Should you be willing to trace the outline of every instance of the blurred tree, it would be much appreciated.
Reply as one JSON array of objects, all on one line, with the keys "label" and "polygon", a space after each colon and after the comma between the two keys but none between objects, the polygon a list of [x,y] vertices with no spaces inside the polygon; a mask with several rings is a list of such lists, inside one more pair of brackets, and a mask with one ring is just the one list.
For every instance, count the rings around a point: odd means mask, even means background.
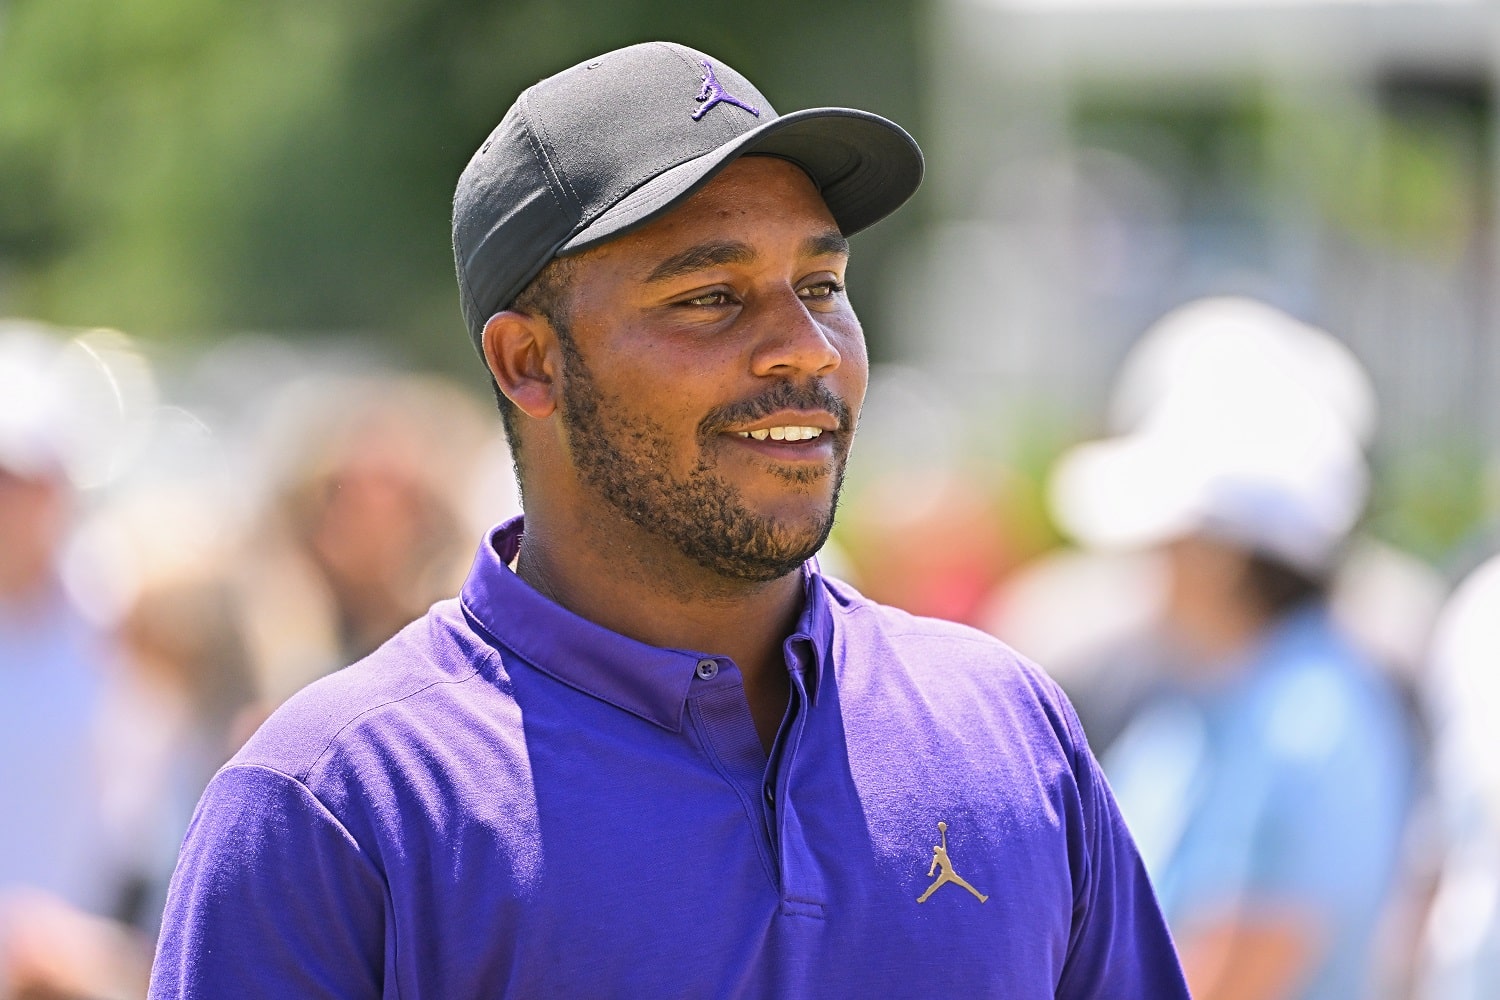
[{"label": "blurred tree", "polygon": [[[884,113],[919,131],[922,0],[832,0],[815,10],[784,0],[713,9],[680,0],[330,0],[326,2],[191,0],[0,0],[0,314],[24,314],[64,324],[119,326],[138,334],[188,342],[235,330],[369,332],[415,363],[472,368],[457,306],[447,228],[453,185],[466,160],[524,85],[599,51],[651,37],[673,38],[720,55],[756,81],[781,109],[845,102]],[[854,286],[878,273],[889,248],[916,223],[908,212],[861,241]],[[879,317],[866,316],[878,353]]]}]

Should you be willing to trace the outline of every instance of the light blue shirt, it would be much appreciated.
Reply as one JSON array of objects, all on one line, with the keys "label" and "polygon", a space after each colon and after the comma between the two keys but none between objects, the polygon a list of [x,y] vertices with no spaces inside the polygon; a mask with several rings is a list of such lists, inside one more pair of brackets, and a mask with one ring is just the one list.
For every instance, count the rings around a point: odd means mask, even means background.
[{"label": "light blue shirt", "polygon": [[1413,750],[1409,728],[1393,691],[1336,630],[1322,610],[1306,609],[1283,619],[1242,668],[1219,675],[1228,678],[1217,687],[1180,687],[1147,705],[1104,756],[1104,766],[1139,845],[1170,925],[1180,935],[1198,920],[1232,907],[1287,906],[1317,915],[1330,937],[1301,1000],[1342,1000],[1364,996],[1371,941],[1394,873],[1412,786]]},{"label": "light blue shirt", "polygon": [[41,607],[20,611],[0,607],[0,802],[4,803],[0,829],[0,892],[24,887],[52,892],[77,906],[96,910],[108,904],[100,807],[98,724],[104,686],[100,647],[93,629],[61,597]]}]

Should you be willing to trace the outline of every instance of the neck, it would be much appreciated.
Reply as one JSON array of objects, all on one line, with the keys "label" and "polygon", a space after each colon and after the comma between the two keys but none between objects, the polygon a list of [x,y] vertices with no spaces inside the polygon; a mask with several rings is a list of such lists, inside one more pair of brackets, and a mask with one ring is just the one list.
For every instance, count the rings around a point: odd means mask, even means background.
[{"label": "neck", "polygon": [[1190,649],[1206,663],[1221,667],[1239,663],[1271,623],[1270,619],[1242,600],[1176,602],[1168,613],[1177,633]]},{"label": "neck", "polygon": [[534,589],[583,618],[649,645],[727,656],[735,662],[744,678],[746,698],[764,745],[768,747],[785,711],[790,686],[781,645],[794,629],[804,603],[802,576],[798,571],[768,582],[731,581],[697,564],[660,539],[613,512],[574,520],[548,510],[528,513],[516,573]]}]

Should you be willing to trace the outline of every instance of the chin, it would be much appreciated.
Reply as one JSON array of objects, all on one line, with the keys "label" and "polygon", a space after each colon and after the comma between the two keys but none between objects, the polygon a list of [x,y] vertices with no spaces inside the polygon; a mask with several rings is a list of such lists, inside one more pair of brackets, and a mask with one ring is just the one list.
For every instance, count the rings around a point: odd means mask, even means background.
[{"label": "chin", "polygon": [[747,517],[717,523],[717,530],[684,532],[674,539],[681,551],[704,567],[727,579],[750,583],[766,583],[782,578],[796,571],[823,546],[833,523],[832,510],[825,508],[820,515],[803,515],[795,518]]}]

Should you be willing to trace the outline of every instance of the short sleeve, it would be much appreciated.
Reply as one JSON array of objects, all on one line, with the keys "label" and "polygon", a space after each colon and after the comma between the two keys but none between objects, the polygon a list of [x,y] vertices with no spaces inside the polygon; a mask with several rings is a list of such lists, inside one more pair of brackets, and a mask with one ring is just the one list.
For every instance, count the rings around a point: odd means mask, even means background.
[{"label": "short sleeve", "polygon": [[1070,842],[1075,895],[1069,950],[1055,996],[1061,1000],[1185,1000],[1189,995],[1173,942],[1141,859],[1100,768],[1086,742],[1071,707],[1065,707],[1079,797],[1076,831]]},{"label": "short sleeve", "polygon": [[170,886],[149,994],[152,999],[213,997],[217,1000],[272,997],[351,1000],[380,997],[384,957],[385,883],[358,843],[303,784],[284,774],[260,766],[240,765],[221,771],[206,790],[192,821]]}]

